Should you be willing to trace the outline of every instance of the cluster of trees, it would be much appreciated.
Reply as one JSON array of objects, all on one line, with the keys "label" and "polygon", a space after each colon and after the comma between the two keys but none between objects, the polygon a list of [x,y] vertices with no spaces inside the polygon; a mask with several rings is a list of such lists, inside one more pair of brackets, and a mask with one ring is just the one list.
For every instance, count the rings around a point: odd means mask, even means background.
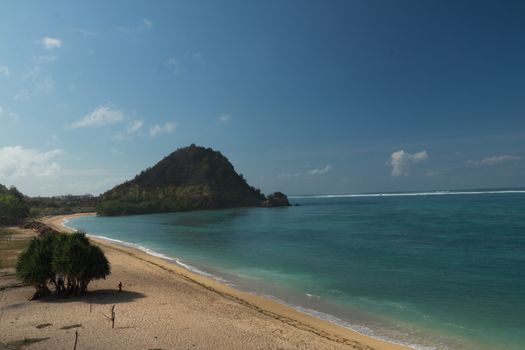
[{"label": "cluster of trees", "polygon": [[29,214],[29,208],[22,193],[19,192],[15,187],[7,188],[0,184],[0,226],[9,225],[14,225],[18,224],[24,220]]},{"label": "cluster of trees", "polygon": [[266,198],[259,190],[249,186],[242,175],[237,174],[233,166],[221,153],[208,148],[192,145],[179,149],[163,159],[153,167],[142,172],[133,179],[118,186],[102,195],[97,211],[98,215],[122,215],[207,209],[248,206],[258,206]]},{"label": "cluster of trees", "polygon": [[30,208],[30,215],[34,217],[58,215],[68,214],[82,212],[94,212],[98,203],[99,198],[94,196],[86,196],[72,196],[50,197],[31,197],[27,198],[27,203]]},{"label": "cluster of trees", "polygon": [[164,212],[183,211],[210,208],[213,201],[211,191],[205,186],[200,185],[180,186],[170,186],[162,188],[150,189],[140,189],[138,185],[134,185],[123,191],[119,191],[118,195],[107,196],[105,200],[101,202],[97,208],[97,214],[109,216],[118,215],[127,215],[151,213],[156,212],[160,213]]},{"label": "cluster of trees", "polygon": [[17,277],[24,282],[33,285],[36,290],[35,297],[45,296],[54,292],[61,295],[79,295],[85,293],[90,282],[95,279],[105,279],[110,273],[110,265],[102,250],[98,247],[90,243],[83,232],[78,232],[71,234],[54,234],[33,238],[27,248],[22,252],[17,261],[16,270]]}]

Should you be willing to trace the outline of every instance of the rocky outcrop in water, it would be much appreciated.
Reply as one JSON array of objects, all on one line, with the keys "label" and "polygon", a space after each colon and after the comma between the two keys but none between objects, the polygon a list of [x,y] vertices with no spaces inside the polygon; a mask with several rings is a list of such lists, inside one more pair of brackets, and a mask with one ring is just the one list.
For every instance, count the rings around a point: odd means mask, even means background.
[{"label": "rocky outcrop in water", "polygon": [[266,200],[262,202],[261,206],[266,207],[283,207],[290,206],[289,200],[285,194],[281,192],[276,192],[269,195],[268,195]]}]

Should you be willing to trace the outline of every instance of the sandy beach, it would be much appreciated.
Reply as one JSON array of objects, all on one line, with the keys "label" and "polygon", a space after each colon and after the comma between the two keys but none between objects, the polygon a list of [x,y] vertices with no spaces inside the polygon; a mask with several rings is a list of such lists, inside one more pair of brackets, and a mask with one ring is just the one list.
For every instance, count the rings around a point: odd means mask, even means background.
[{"label": "sandy beach", "polygon": [[[409,348],[374,339],[297,311],[291,308],[268,299],[234,289],[209,278],[194,273],[176,265],[138,250],[111,243],[105,240],[89,238],[103,249],[111,264],[112,272],[108,279],[92,282],[89,287],[90,294],[78,298],[60,299],[50,298],[38,301],[27,301],[34,291],[33,287],[14,287],[0,291],[0,346],[21,344],[26,339],[28,349],[72,349],[78,332],[77,349],[354,349],[399,350]],[[79,215],[94,215],[89,213],[47,218],[43,221],[61,231],[68,231],[63,225],[64,220]],[[115,304],[116,319],[114,330],[106,317]],[[125,290],[119,294],[116,288],[121,281]]]}]

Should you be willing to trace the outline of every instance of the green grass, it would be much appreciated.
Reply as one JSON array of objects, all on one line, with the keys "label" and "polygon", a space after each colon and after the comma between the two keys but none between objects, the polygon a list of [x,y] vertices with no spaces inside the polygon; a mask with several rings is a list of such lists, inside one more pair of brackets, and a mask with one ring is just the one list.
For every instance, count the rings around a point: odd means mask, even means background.
[{"label": "green grass", "polygon": [[9,268],[14,268],[16,265],[17,258],[21,251],[26,248],[29,243],[29,239],[19,240],[11,240],[13,233],[6,229],[2,228],[0,231],[0,269]]}]

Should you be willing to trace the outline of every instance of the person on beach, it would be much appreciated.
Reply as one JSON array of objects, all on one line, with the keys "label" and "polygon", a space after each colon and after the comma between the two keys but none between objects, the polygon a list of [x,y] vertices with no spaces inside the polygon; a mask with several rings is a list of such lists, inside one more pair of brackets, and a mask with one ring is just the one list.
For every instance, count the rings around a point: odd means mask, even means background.
[{"label": "person on beach", "polygon": [[122,282],[119,282],[118,287],[118,291],[121,292],[122,292],[122,285],[123,287]]},{"label": "person on beach", "polygon": [[57,283],[57,288],[59,293],[63,292],[65,290],[64,279],[63,280],[62,276],[59,276]]}]

